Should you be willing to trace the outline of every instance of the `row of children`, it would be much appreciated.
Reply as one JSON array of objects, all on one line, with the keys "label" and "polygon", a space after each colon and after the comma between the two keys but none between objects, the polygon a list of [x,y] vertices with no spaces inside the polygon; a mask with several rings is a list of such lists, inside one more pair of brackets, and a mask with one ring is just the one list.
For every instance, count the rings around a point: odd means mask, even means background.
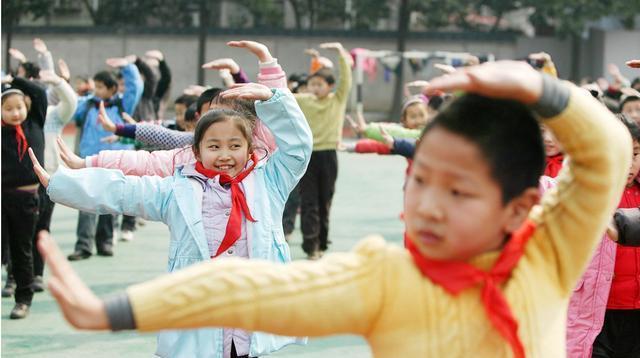
[{"label": "row of children", "polygon": [[[474,67],[429,83],[423,89],[430,98],[442,97],[442,91],[460,89],[537,105],[536,112],[543,117],[559,117],[544,122],[558,134],[571,156],[566,182],[557,187],[565,196],[559,205],[556,191],[525,220],[538,198],[537,183],[542,167],[540,131],[529,110],[516,103],[469,95],[456,99],[423,130],[415,166],[409,173],[406,190],[405,217],[408,254],[375,240],[365,243],[353,254],[331,256],[317,264],[294,264],[290,267],[217,260],[177,277],[194,285],[173,285],[137,290],[141,297],[120,297],[105,306],[87,291],[48,240],[40,245],[53,252],[52,292],[61,302],[76,301],[75,307],[62,306],[72,319],[80,309],[79,319],[88,327],[107,328],[105,308],[113,328],[179,328],[201,326],[227,326],[292,335],[350,332],[368,335],[375,353],[390,355],[395,352],[439,354],[454,338],[470,344],[460,345],[461,355],[475,348],[491,355],[510,354],[553,355],[561,347],[558,322],[545,319],[559,313],[586,260],[610,210],[608,202],[621,185],[619,176],[628,156],[623,149],[627,137],[614,122],[598,123],[609,115],[578,91],[542,76],[522,64],[506,62]],[[92,212],[133,214],[168,223],[172,235],[169,258],[169,271],[220,256],[237,256],[285,262],[290,259],[280,223],[285,200],[301,176],[303,184],[316,155],[317,167],[308,178],[308,203],[313,205],[317,232],[304,236],[310,257],[323,249],[328,229],[328,216],[335,177],[331,170],[340,136],[345,104],[343,82],[350,82],[348,58],[339,44],[324,45],[340,52],[341,80],[337,93],[331,93],[332,74],[318,75],[313,93],[294,98],[286,91],[257,84],[242,85],[213,95],[199,113],[191,148],[162,152],[103,152],[83,160],[58,141],[63,159],[73,167],[96,166],[118,168],[123,171],[94,169],[78,171],[60,170],[50,179],[32,155],[38,175],[54,201]],[[204,330],[161,333],[158,356],[199,355],[205,350],[228,356],[256,356],[270,352],[298,339],[246,332],[240,329]],[[181,137],[157,127],[114,125],[104,107],[95,109],[102,125],[131,136],[177,141]],[[232,46],[245,47],[258,56],[261,67],[259,80],[282,83],[285,75],[263,45],[253,42],[231,42]],[[429,317],[451,314],[438,308],[452,299],[446,291],[456,295],[456,312],[465,314],[468,320],[454,319],[457,336],[447,336]],[[583,153],[586,147],[609,143],[618,136],[612,152]],[[481,281],[488,322],[483,320],[478,287],[459,292]],[[587,136],[569,133],[583,114]],[[398,340],[407,329],[422,337],[398,346]],[[573,237],[586,238],[573,249],[576,257],[563,257]],[[160,323],[152,318],[160,310],[172,311],[174,319]],[[186,301],[192,308],[202,306],[207,313],[180,315]],[[417,296],[402,295],[409,284],[424,291]],[[355,296],[363,299],[360,308],[340,303]],[[586,218],[573,217],[572,211],[587,204]],[[309,303],[319,308],[313,315],[299,316]],[[406,307],[421,307],[425,317],[417,319]],[[313,121],[314,113],[321,119],[332,118],[336,126]],[[160,174],[166,178],[126,176],[122,174]],[[548,297],[532,291],[546,289],[558,293]],[[535,285],[517,283],[541,275]],[[518,332],[516,320],[531,323]],[[544,347],[541,341],[548,336],[554,344]],[[242,296],[225,292],[237,286]],[[207,269],[206,285],[197,282]],[[453,263],[459,260],[471,261],[475,266]],[[472,338],[477,327],[486,334]],[[511,158],[515,147],[522,158]],[[481,275],[476,267],[493,270]],[[187,298],[175,305],[175,295]],[[479,117],[473,126],[466,117]],[[530,300],[519,300],[525,290]],[[517,308],[514,317],[507,302]],[[397,283],[396,275],[409,278]],[[226,284],[218,285],[219,274]],[[193,293],[199,302],[190,302]],[[401,318],[411,314],[410,322]],[[494,326],[496,331],[481,329]]]}]

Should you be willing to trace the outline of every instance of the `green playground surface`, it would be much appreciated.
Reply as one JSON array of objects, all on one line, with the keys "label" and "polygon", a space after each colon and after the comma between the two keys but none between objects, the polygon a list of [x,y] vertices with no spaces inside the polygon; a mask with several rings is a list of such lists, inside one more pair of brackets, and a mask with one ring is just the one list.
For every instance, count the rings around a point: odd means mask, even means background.
[{"label": "green playground surface", "polygon": [[[401,243],[403,226],[399,218],[402,208],[402,190],[407,160],[398,156],[380,156],[373,154],[339,153],[339,171],[331,216],[330,239],[333,243],[329,252],[348,251],[361,239],[370,234],[380,234],[388,241]],[[154,353],[156,341],[154,334],[140,334],[135,332],[97,333],[77,331],[67,324],[50,294],[46,291],[35,295],[30,314],[25,320],[11,320],[7,317],[14,304],[13,298],[2,298],[2,357],[151,357]],[[151,279],[165,272],[169,233],[164,223],[147,222],[135,232],[135,239],[131,242],[118,242],[114,248],[115,256],[110,258],[94,256],[87,260],[72,263],[73,267],[94,292],[103,297],[113,293],[121,292],[129,285]],[[370,350],[362,337],[344,335],[310,339],[307,346],[289,346],[272,356],[279,357],[371,357]],[[60,205],[56,205],[52,221],[51,232],[65,254],[72,253],[76,237],[77,211]],[[298,223],[290,244],[294,261],[304,259]],[[45,269],[45,282],[48,275]]]}]

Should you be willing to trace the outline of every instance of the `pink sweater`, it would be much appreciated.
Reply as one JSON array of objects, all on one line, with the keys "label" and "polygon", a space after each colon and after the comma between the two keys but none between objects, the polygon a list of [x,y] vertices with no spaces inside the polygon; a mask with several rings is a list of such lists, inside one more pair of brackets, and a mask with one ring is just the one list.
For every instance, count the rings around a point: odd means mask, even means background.
[{"label": "pink sweater", "polygon": [[[96,155],[86,157],[86,167],[100,167],[112,169],[119,169],[126,175],[144,176],[145,175],[166,177],[173,175],[176,167],[197,161],[190,146],[171,150],[157,151],[152,152],[123,150],[113,151],[102,151]],[[259,83],[271,88],[287,88],[286,74],[276,60],[270,63],[260,64],[260,72],[258,76]],[[259,143],[268,148],[270,153],[276,150],[275,142],[271,133],[261,121],[257,120],[253,135],[254,143]]]}]

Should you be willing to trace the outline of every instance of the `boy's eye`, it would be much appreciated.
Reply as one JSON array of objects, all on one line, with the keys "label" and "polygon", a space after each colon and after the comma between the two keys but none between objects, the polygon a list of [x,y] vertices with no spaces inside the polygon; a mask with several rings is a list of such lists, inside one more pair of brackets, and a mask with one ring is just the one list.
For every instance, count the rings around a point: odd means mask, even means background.
[{"label": "boy's eye", "polygon": [[451,193],[454,197],[469,197],[470,195],[469,193],[461,191],[462,190],[457,189],[453,189],[452,188]]}]

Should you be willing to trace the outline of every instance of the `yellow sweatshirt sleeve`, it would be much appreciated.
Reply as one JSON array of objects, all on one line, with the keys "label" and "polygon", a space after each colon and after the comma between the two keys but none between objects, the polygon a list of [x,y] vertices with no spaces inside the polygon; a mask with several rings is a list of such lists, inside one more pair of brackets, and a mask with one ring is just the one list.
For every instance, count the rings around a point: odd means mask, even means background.
[{"label": "yellow sweatshirt sleeve", "polygon": [[339,67],[340,71],[339,75],[339,79],[336,90],[335,95],[339,102],[344,103],[348,100],[352,85],[352,72],[351,67],[344,57],[350,55],[347,53],[341,53],[339,57]]},{"label": "yellow sweatshirt sleeve", "polygon": [[340,333],[365,334],[370,330],[382,305],[384,274],[385,243],[380,237],[362,241],[353,252],[332,254],[319,261],[298,261],[285,265],[256,260],[230,259],[213,260],[142,284],[131,286],[127,291],[137,329],[141,331],[205,327],[235,327],[253,331],[264,331],[276,334],[292,336],[317,336]]},{"label": "yellow sweatshirt sleeve", "polygon": [[539,254],[546,261],[550,276],[558,279],[561,292],[569,294],[584,270],[605,230],[606,224],[609,220],[619,200],[626,181],[631,155],[631,141],[627,129],[602,105],[595,100],[585,91],[571,85],[568,105],[564,111],[555,117],[544,120],[543,123],[551,129],[569,157],[568,165],[562,170],[557,178],[558,185],[546,193],[539,206],[534,207],[530,215],[537,224],[537,228],[530,249],[540,250]]}]

